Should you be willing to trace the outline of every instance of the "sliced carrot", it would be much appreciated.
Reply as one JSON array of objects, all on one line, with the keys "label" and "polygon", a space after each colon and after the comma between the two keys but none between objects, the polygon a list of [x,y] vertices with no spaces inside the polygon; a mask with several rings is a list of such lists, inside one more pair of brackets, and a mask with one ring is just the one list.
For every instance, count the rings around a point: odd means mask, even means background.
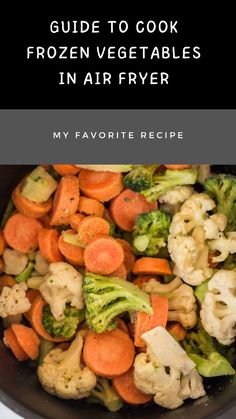
[{"label": "sliced carrot", "polygon": [[133,367],[123,374],[113,378],[112,380],[112,384],[118,394],[123,401],[130,404],[135,405],[144,404],[148,402],[153,399],[153,395],[147,394],[142,393],[135,385],[134,380],[134,369]]},{"label": "sliced carrot", "polygon": [[86,216],[84,214],[76,213],[72,215],[71,215],[69,219],[69,223],[72,229],[78,231],[79,224],[80,224],[82,220],[86,218]]},{"label": "sliced carrot", "polygon": [[42,224],[34,218],[30,217],[18,213],[11,216],[8,220],[4,228],[4,236],[6,241],[9,246],[18,251],[24,253],[28,253],[29,251],[38,247],[38,234],[42,228]]},{"label": "sliced carrot", "polygon": [[127,271],[125,266],[123,262],[116,270],[109,275],[111,277],[115,277],[126,280],[127,278]]},{"label": "sliced carrot", "polygon": [[26,353],[21,347],[18,342],[16,336],[13,331],[12,328],[9,328],[4,330],[4,340],[6,344],[14,354],[18,361],[24,361],[28,359],[29,359],[29,357]]},{"label": "sliced carrot", "polygon": [[107,332],[98,334],[94,332],[89,333],[85,340],[83,351],[83,357],[87,366],[98,375],[108,377],[112,377],[120,375],[127,371],[133,364],[135,353],[133,342],[127,333],[117,328],[117,329]]},{"label": "sliced carrot", "polygon": [[[33,289],[29,289],[26,293],[26,297],[27,297],[31,304],[32,307],[32,305],[34,301],[37,297],[41,297],[39,290]],[[23,313],[24,316],[30,324],[31,320],[30,322],[31,311],[31,308],[27,311],[28,312]]]},{"label": "sliced carrot", "polygon": [[167,327],[168,332],[172,334],[175,338],[178,341],[182,341],[186,337],[187,333],[186,329],[179,323],[177,322],[170,322],[169,324],[168,322],[166,329]]},{"label": "sliced carrot", "polygon": [[[82,247],[69,243],[65,242],[64,239],[63,235],[61,235],[58,241],[58,246],[59,250],[61,253],[65,258],[67,262],[74,266],[84,266],[84,259],[83,255],[84,251]],[[66,232],[67,234],[76,235],[77,237],[77,233],[73,230],[67,230]]]},{"label": "sliced carrot", "polygon": [[54,164],[53,167],[57,173],[61,175],[61,176],[70,175],[75,175],[79,173],[80,169],[80,168],[73,165],[65,164]]},{"label": "sliced carrot", "polygon": [[174,165],[164,165],[167,169],[176,170],[181,170],[190,168],[193,165],[183,164],[176,165],[172,164]]},{"label": "sliced carrot", "polygon": [[3,233],[0,229],[0,255],[3,255],[6,245],[6,244]]},{"label": "sliced carrot", "polygon": [[103,217],[105,209],[103,204],[97,200],[95,199],[84,197],[80,197],[78,208],[78,211],[87,215],[94,215],[98,217]]},{"label": "sliced carrot", "polygon": [[60,235],[60,234],[57,230],[53,229],[50,229],[45,228],[41,229],[38,235],[38,239],[39,247],[41,253],[50,263],[63,261],[65,259],[64,258],[60,251],[58,246],[58,242]]},{"label": "sliced carrot", "polygon": [[90,241],[90,242],[86,247],[84,253],[84,257],[85,265],[91,273],[92,272],[104,275],[108,275],[115,271],[124,261],[124,252],[122,247],[113,237],[107,236],[100,236],[102,237],[97,237]]},{"label": "sliced carrot", "polygon": [[110,228],[110,224],[104,219],[100,217],[92,216],[88,216],[83,220],[80,222],[78,229],[78,237],[81,242],[85,245],[89,243],[89,241],[98,235],[109,235]]},{"label": "sliced carrot", "polygon": [[123,247],[124,253],[124,264],[128,274],[132,271],[136,258],[132,251],[132,247],[130,243],[125,240],[121,239],[117,239],[117,240],[121,245]]},{"label": "sliced carrot", "polygon": [[135,262],[133,269],[133,273],[137,275],[141,274],[158,275],[168,275],[172,273],[170,267],[168,260],[160,258],[142,257]]},{"label": "sliced carrot", "polygon": [[33,302],[31,308],[29,312],[29,320],[33,328],[39,336],[40,336],[49,341],[56,342],[63,342],[67,340],[66,338],[62,337],[58,337],[56,338],[51,336],[44,327],[42,322],[43,316],[43,307],[47,304],[45,300],[40,296],[38,296]]},{"label": "sliced carrot", "polygon": [[118,316],[115,320],[117,324],[118,329],[122,330],[123,331],[129,335],[129,330],[124,320],[119,317]]},{"label": "sliced carrot", "polygon": [[0,295],[2,291],[5,286],[7,287],[11,287],[15,285],[16,283],[15,279],[11,276],[6,274],[0,276]]},{"label": "sliced carrot", "polygon": [[88,197],[96,199],[102,202],[106,202],[110,200],[119,194],[123,188],[123,182],[121,173],[115,173],[100,171],[101,172],[90,170],[81,170],[79,176],[81,192]]},{"label": "sliced carrot", "polygon": [[134,340],[135,346],[141,347],[145,345],[145,343],[141,337],[142,334],[158,326],[166,327],[168,315],[168,297],[160,296],[156,294],[151,294],[150,298],[153,311],[152,315],[142,312],[137,312],[135,320],[135,336]]},{"label": "sliced carrot", "polygon": [[[152,275],[138,275],[133,282],[136,285],[140,288],[142,289],[143,286],[145,282],[149,281],[149,280],[155,276]],[[156,280],[159,280],[159,278],[155,277]]]},{"label": "sliced carrot", "polygon": [[152,205],[147,203],[146,199],[139,193],[134,192],[129,189],[126,189],[120,193],[117,197],[112,200],[110,208],[111,215],[114,220],[115,224],[120,228],[126,231],[132,231],[136,220],[137,216],[143,213],[147,213],[156,207],[156,202],[152,203]]},{"label": "sliced carrot", "polygon": [[41,203],[37,203],[29,200],[23,196],[21,194],[21,189],[24,183],[24,178],[20,183],[14,190],[12,194],[12,200],[15,206],[20,213],[26,216],[38,219],[42,217],[46,214],[51,210],[52,204],[53,202],[51,197],[45,202]]},{"label": "sliced carrot", "polygon": [[2,257],[0,257],[0,274],[2,274],[4,270],[4,261]]},{"label": "sliced carrot", "polygon": [[68,175],[61,178],[54,196],[52,211],[51,218],[51,226],[60,225],[65,225],[69,224],[70,216],[76,213],[78,207],[79,201],[79,182],[77,177]]},{"label": "sliced carrot", "polygon": [[40,340],[38,336],[34,330],[30,327],[28,327],[22,324],[13,324],[12,326],[12,330],[14,333],[16,337],[18,343],[23,350],[28,356],[30,359],[35,360],[38,358],[39,354],[39,350]]}]

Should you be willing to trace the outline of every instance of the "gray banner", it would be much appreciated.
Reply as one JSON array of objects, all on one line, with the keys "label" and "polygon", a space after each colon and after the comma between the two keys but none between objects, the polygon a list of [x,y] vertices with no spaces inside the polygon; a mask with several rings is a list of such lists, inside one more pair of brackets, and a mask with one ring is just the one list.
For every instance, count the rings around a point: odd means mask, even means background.
[{"label": "gray banner", "polygon": [[60,163],[149,163],[155,162],[168,163],[213,163],[236,164],[236,158],[234,152],[236,117],[236,110],[0,110],[0,132],[1,144],[0,163],[17,164],[45,163],[49,162]]}]

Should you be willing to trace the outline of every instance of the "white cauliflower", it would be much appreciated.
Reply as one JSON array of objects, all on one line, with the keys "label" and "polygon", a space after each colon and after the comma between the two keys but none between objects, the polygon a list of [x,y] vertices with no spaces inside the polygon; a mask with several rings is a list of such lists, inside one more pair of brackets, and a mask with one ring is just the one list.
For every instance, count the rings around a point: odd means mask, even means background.
[{"label": "white cauliflower", "polygon": [[205,391],[200,377],[195,368],[195,363],[189,359],[186,353],[169,333],[164,328],[156,327],[156,328],[143,334],[142,337],[147,343],[147,353],[141,353],[136,356],[134,366],[134,381],[137,388],[144,393],[154,395],[154,401],[161,406],[170,409],[174,409],[183,404],[184,399],[189,398],[197,398],[205,395]]},{"label": "white cauliflower", "polygon": [[162,284],[158,281],[156,279],[152,278],[144,284],[142,288],[145,292],[150,293],[156,293],[160,295],[165,295],[168,299],[168,321],[177,321],[182,324],[186,328],[193,328],[197,321],[197,316],[196,312],[197,308],[196,301],[192,287],[188,285],[183,283],[180,278],[177,277],[168,284]]},{"label": "white cauliflower", "polygon": [[81,362],[81,356],[83,345],[83,340],[82,333],[80,330],[67,351],[63,351],[57,348],[50,351],[45,357],[42,364],[38,368],[37,372],[39,380],[44,389],[49,393],[64,399],[82,399],[80,398],[88,397],[91,391],[96,386],[96,376],[87,366],[83,366]]},{"label": "white cauliflower", "polygon": [[209,241],[209,246],[212,251],[216,251],[220,253],[219,255],[213,257],[212,260],[214,262],[223,262],[229,255],[230,254],[236,253],[236,232],[229,232],[224,235],[223,233],[219,233],[217,238],[213,240]]},{"label": "white cauliflower", "polygon": [[4,287],[0,296],[0,317],[5,318],[9,316],[15,315],[27,312],[31,308],[31,304],[29,300],[26,296],[27,286],[24,282],[15,285],[12,287]]},{"label": "white cauliflower", "polygon": [[3,254],[4,266],[4,271],[6,274],[13,275],[17,275],[21,273],[26,267],[28,262],[28,257],[27,255],[12,249],[6,248]]},{"label": "white cauliflower", "polygon": [[34,267],[36,272],[40,275],[46,275],[48,273],[49,269],[49,264],[46,259],[46,258],[43,257],[40,251],[37,251],[35,257],[35,267]]},{"label": "white cauliflower", "polygon": [[44,298],[50,306],[51,311],[53,315],[56,320],[60,320],[64,318],[64,311],[67,303],[70,303],[71,306],[81,310],[84,306],[82,287],[82,276],[75,268],[68,264],[63,262],[59,262],[57,263],[53,263],[49,265],[49,272],[47,276],[46,274],[45,280],[39,287],[41,293]]},{"label": "white cauliflower", "polygon": [[208,212],[213,210],[216,206],[214,201],[205,193],[191,195],[189,199],[185,201],[180,210],[173,218],[170,227],[170,232],[168,240],[168,248],[171,258],[175,262],[174,273],[179,276],[187,283],[191,285],[199,285],[205,280],[211,277],[213,271],[209,266],[208,258],[209,254],[208,239],[215,237],[226,227],[226,217],[222,214],[209,215]]},{"label": "white cauliflower", "polygon": [[191,186],[177,186],[175,187],[159,197],[160,209],[173,215],[177,212],[179,211],[181,204],[185,201],[192,195],[194,190]]},{"label": "white cauliflower", "polygon": [[208,291],[205,296],[201,309],[200,314],[202,325],[209,335],[215,337],[222,345],[229,345],[234,342],[236,334],[236,272],[228,270],[221,270],[215,273],[208,283]]}]

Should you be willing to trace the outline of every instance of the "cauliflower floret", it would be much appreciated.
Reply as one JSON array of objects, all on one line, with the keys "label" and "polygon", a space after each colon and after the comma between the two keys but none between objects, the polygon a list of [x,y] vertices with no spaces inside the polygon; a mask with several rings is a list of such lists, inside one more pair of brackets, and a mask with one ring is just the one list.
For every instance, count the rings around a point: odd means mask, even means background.
[{"label": "cauliflower floret", "polygon": [[64,399],[80,399],[84,397],[88,397],[91,391],[96,386],[96,376],[89,368],[81,364],[81,354],[83,346],[83,339],[81,330],[71,344],[68,350],[64,351],[60,349],[54,349],[47,354],[37,371],[39,380],[44,389],[49,393]]},{"label": "cauliflower floret", "polygon": [[46,258],[43,257],[40,251],[37,251],[35,257],[35,271],[40,275],[46,275],[48,273],[49,269],[49,264],[46,259]]},{"label": "cauliflower floret", "polygon": [[160,209],[173,215],[178,212],[182,203],[186,200],[192,195],[194,190],[191,186],[176,186],[176,187],[167,192],[159,197]]},{"label": "cauliflower floret", "polygon": [[28,262],[28,257],[27,255],[12,249],[6,248],[3,254],[4,266],[4,271],[6,274],[13,275],[17,275],[21,273],[26,267]]},{"label": "cauliflower floret", "polygon": [[208,291],[205,296],[201,309],[200,315],[203,327],[209,335],[215,337],[222,345],[229,345],[234,342],[236,334],[236,272],[228,270],[220,270],[214,275],[208,283]]},{"label": "cauliflower floret", "polygon": [[201,397],[205,396],[206,393],[203,386],[203,381],[197,370],[194,368],[189,374],[183,377],[182,377],[180,385],[180,396],[184,399],[190,398],[193,399],[197,399]]},{"label": "cauliflower floret", "polygon": [[154,394],[154,401],[161,406],[170,409],[174,409],[183,404],[184,399],[189,398],[197,398],[205,395],[205,393],[202,381],[195,368],[195,363],[189,359],[186,353],[175,340],[164,328],[158,327],[143,334],[142,337],[147,343],[147,353],[142,353],[136,356],[134,366],[134,381],[137,388],[144,393],[149,394]]},{"label": "cauliflower floret", "polygon": [[225,217],[219,213],[216,217],[209,216],[208,212],[214,209],[216,205],[212,199],[204,193],[190,195],[190,198],[185,201],[180,210],[173,218],[170,228],[170,234],[168,240],[168,248],[171,257],[175,264],[173,272],[180,277],[187,283],[191,285],[199,285],[205,280],[211,277],[213,271],[209,266],[208,258],[209,254],[209,250],[206,239],[221,230],[225,222]]},{"label": "cauliflower floret", "polygon": [[183,284],[180,278],[177,277],[168,284],[162,284],[158,281],[156,279],[152,278],[144,284],[142,288],[145,292],[150,293],[156,293],[160,295],[165,295],[168,299],[168,321],[177,321],[182,324],[186,328],[193,328],[197,321],[197,316],[196,312],[197,308],[196,301],[193,290],[189,285]]},{"label": "cauliflower floret", "polygon": [[229,232],[224,235],[223,233],[219,233],[217,238],[214,240],[209,241],[209,246],[211,250],[220,252],[220,255],[216,256],[215,255],[212,259],[213,262],[223,262],[230,255],[228,254],[236,253],[236,232]]},{"label": "cauliflower floret", "polygon": [[67,303],[70,303],[71,306],[81,310],[84,306],[82,287],[82,275],[74,268],[70,265],[66,263],[62,262],[57,263],[53,263],[49,265],[49,272],[47,276],[46,274],[45,280],[39,287],[41,293],[44,298],[50,306],[51,311],[53,315],[56,320],[60,320],[64,319],[64,311]]},{"label": "cauliflower floret", "polygon": [[5,318],[12,315],[15,315],[27,312],[31,306],[30,302],[26,296],[27,286],[25,283],[15,284],[13,287],[4,287],[0,296],[0,317]]},{"label": "cauliflower floret", "polygon": [[204,223],[205,239],[214,239],[218,237],[219,233],[224,231],[226,227],[227,221],[227,217],[222,213],[218,213],[211,215]]}]

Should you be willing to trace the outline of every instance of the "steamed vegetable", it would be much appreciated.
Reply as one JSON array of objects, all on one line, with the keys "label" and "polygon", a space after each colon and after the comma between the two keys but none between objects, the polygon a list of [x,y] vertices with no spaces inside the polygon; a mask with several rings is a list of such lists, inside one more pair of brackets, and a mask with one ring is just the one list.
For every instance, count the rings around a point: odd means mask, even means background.
[{"label": "steamed vegetable", "polygon": [[48,333],[54,337],[64,336],[66,338],[71,338],[75,335],[78,325],[84,320],[85,316],[84,310],[79,310],[73,307],[67,306],[64,311],[64,319],[60,320],[55,320],[51,312],[49,305],[45,305],[43,309],[43,324]]},{"label": "steamed vegetable", "polygon": [[83,287],[86,309],[86,321],[89,327],[90,327],[98,333],[104,332],[106,330],[112,330],[117,326],[114,318],[120,314],[127,311],[142,311],[151,314],[152,310],[150,304],[149,296],[143,292],[136,286],[126,281],[116,278],[110,278],[103,276],[90,273],[87,273],[84,279]]},{"label": "steamed vegetable", "polygon": [[158,198],[169,190],[176,186],[185,185],[191,185],[195,184],[197,177],[197,170],[193,168],[188,169],[180,170],[172,170],[168,169],[162,174],[158,174],[153,176],[152,183],[151,187],[140,192],[145,197],[148,202],[151,202],[158,199]]},{"label": "steamed vegetable", "polygon": [[138,254],[142,254],[148,256],[155,256],[159,252],[160,248],[165,247],[167,240],[169,231],[170,221],[170,216],[167,214],[159,210],[139,215],[136,219],[134,229],[134,238],[133,245],[135,250]]},{"label": "steamed vegetable", "polygon": [[90,403],[98,403],[104,405],[109,411],[114,412],[115,412],[122,408],[123,404],[122,401],[114,389],[106,378],[102,377],[97,377],[97,381],[96,386],[92,389],[91,394],[92,395],[88,397],[87,402]]},{"label": "steamed vegetable", "polygon": [[204,184],[204,188],[209,195],[213,198],[217,205],[216,209],[217,211],[225,214],[227,218],[227,225],[226,230],[231,231],[236,230],[236,177],[232,175],[228,174],[218,174],[208,178]]},{"label": "steamed vegetable", "polygon": [[234,375],[235,371],[226,358],[225,358],[218,352],[213,340],[202,328],[196,332],[192,332],[187,335],[183,344],[184,347],[189,357],[196,363],[196,367],[198,371],[202,376],[207,377],[214,377],[224,375]]},{"label": "steamed vegetable", "polygon": [[54,179],[42,166],[39,166],[33,170],[26,178],[23,184],[21,191],[21,195],[31,201],[38,203],[46,202],[56,189],[57,187],[57,183]]},{"label": "steamed vegetable", "polygon": [[135,192],[140,192],[147,189],[151,187],[153,183],[153,175],[159,165],[151,165],[147,166],[138,166],[134,168],[125,176],[124,181],[126,188],[130,189]]}]

